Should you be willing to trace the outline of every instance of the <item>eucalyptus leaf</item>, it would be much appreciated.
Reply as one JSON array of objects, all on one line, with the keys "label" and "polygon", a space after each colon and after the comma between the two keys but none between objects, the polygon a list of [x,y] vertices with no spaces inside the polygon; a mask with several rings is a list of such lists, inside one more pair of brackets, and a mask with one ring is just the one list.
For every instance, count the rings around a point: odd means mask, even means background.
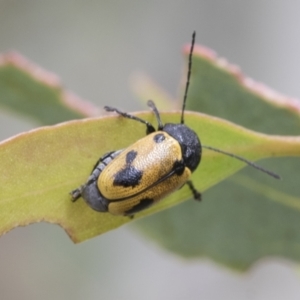
[{"label": "eucalyptus leaf", "polygon": [[[145,129],[143,124],[138,125],[133,121],[118,117],[105,117],[97,119],[89,119],[67,122],[54,126],[44,127],[19,135],[0,144],[0,164],[3,170],[0,175],[0,222],[1,234],[17,226],[23,226],[34,222],[45,221],[61,225],[76,243],[110,230],[130,221],[129,217],[117,217],[107,213],[99,213],[92,210],[82,200],[72,203],[69,192],[84,182],[87,178],[94,164],[102,154],[115,149],[121,149],[133,143],[137,138],[143,136]],[[207,144],[215,144],[218,140],[218,146],[226,150],[234,149],[239,154],[254,159],[268,157],[271,152],[273,156],[296,155],[300,150],[300,139],[275,137],[258,134],[219,119],[195,113],[186,113],[186,123],[202,137],[202,141]],[[205,151],[202,164],[196,171],[193,176],[196,188],[202,191],[232,174],[243,167],[243,163],[231,159],[222,155]],[[190,193],[189,188],[185,187],[151,208],[135,215],[135,219],[151,214],[178,204],[189,197]],[[176,122],[180,115],[176,113],[168,113],[162,115],[164,122]],[[148,113],[138,115],[154,123],[154,116]],[[272,150],[276,143],[277,151]]]},{"label": "eucalyptus leaf", "polygon": [[[170,210],[164,211],[149,218],[139,221],[136,228],[145,233],[162,246],[182,256],[189,257],[208,257],[218,262],[239,270],[245,270],[258,260],[267,256],[279,256],[299,261],[300,257],[299,247],[300,235],[300,215],[299,211],[300,199],[299,171],[300,161],[298,157],[276,159],[260,162],[264,167],[278,172],[282,177],[282,181],[276,181],[255,170],[248,168],[231,177],[204,193],[201,205],[196,206],[190,201]],[[299,137],[300,127],[300,102],[290,97],[284,96],[261,84],[256,82],[242,74],[236,66],[232,66],[223,59],[216,56],[211,50],[197,46],[193,59],[192,75],[187,104],[187,108],[193,110],[215,115],[254,130],[271,134],[294,135]],[[218,135],[220,140],[209,141],[210,145],[224,149],[230,144],[229,134]],[[276,152],[279,145],[274,144],[270,153]],[[236,152],[238,145],[229,148],[232,153]],[[212,127],[204,129],[213,135]],[[211,173],[205,173],[199,180],[211,175]],[[230,167],[234,162],[232,158],[226,167]],[[144,90],[144,94],[152,94],[151,90]],[[205,133],[201,132],[200,137]]]}]

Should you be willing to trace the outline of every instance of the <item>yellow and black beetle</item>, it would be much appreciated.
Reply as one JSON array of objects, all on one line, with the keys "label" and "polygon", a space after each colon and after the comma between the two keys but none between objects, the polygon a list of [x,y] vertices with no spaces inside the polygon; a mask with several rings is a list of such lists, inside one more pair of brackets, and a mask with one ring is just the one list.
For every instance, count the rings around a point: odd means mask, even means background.
[{"label": "yellow and black beetle", "polygon": [[239,156],[208,146],[201,145],[200,141],[196,133],[184,124],[184,113],[192,66],[192,56],[195,40],[195,33],[194,31],[189,56],[189,66],[181,117],[181,123],[176,124],[170,123],[163,125],[159,113],[153,101],[149,100],[148,105],[155,114],[158,124],[157,131],[149,122],[106,105],[105,110],[115,112],[122,116],[145,124],[147,128],[145,136],[127,148],[107,153],[99,159],[86,183],[70,193],[75,202],[81,196],[91,208],[100,212],[109,212],[114,215],[132,216],[136,213],[147,208],[178,189],[187,184],[196,200],[201,200],[201,195],[194,187],[190,177],[200,163],[202,147],[236,158],[276,178],[280,177]]}]

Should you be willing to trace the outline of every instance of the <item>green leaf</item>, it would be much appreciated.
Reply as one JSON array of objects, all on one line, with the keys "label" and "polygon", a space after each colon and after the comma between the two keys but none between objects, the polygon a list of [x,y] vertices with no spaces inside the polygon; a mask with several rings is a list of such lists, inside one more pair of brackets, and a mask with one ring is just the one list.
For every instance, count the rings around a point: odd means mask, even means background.
[{"label": "green leaf", "polygon": [[81,100],[73,94],[64,90],[56,75],[50,73],[43,70],[39,67],[28,61],[20,55],[16,53],[10,53],[5,55],[0,55],[0,104],[2,107],[35,120],[42,124],[55,124],[63,121],[80,118],[87,116],[91,116],[99,113],[99,109],[97,109],[89,103]]},{"label": "green leaf", "polygon": [[[244,269],[260,258],[269,255],[279,255],[299,261],[299,201],[300,187],[298,183],[299,157],[274,159],[262,162],[265,167],[278,172],[283,177],[283,181],[275,181],[267,176],[249,168],[221,183],[204,193],[202,204],[189,201],[135,223],[139,229],[145,232],[161,245],[181,255],[189,257],[207,256],[230,267]],[[0,177],[1,234],[17,226],[43,221],[61,224],[75,242],[79,242],[126,223],[130,219],[94,212],[80,200],[71,204],[68,192],[85,181],[96,160],[106,152],[125,147],[144,135],[145,129],[131,121],[118,118],[104,118],[96,120],[76,121],[23,134],[0,144],[0,158],[3,172]],[[215,56],[209,51],[196,46],[189,96],[187,106],[191,110],[207,112],[233,121],[254,130],[274,134],[299,135],[299,116],[300,106],[298,101],[281,95],[243,76],[239,71]],[[0,105],[46,124],[100,113],[92,105],[79,99],[63,89],[57,78],[15,54],[0,57]],[[250,133],[246,130],[211,117],[187,113],[186,122],[197,131],[203,143],[244,156],[253,160],[271,156],[299,156],[299,138],[269,137]],[[201,192],[237,171],[243,164],[230,158],[204,150],[202,161],[192,179]],[[139,76],[139,81],[135,88],[141,98],[159,100],[158,108],[171,106],[172,99],[152,82]],[[187,188],[183,188],[152,208],[137,215],[136,219],[162,210],[184,201],[191,195]],[[164,122],[178,122],[179,114],[163,114]],[[153,122],[153,117],[148,114],[139,114]]]},{"label": "green leaf", "polygon": [[[263,162],[263,166],[279,173],[284,178],[280,182],[276,182],[267,176],[249,168],[226,180],[204,193],[201,205],[196,206],[190,201],[170,210],[165,211],[138,222],[137,228],[171,251],[187,257],[197,257],[206,256],[230,267],[242,270],[246,269],[259,259],[266,256],[280,256],[299,261],[300,257],[299,247],[300,237],[300,216],[299,212],[300,198],[299,174],[300,162],[299,158],[282,158]],[[246,77],[235,67],[230,65],[223,59],[219,58],[207,49],[197,46],[193,60],[193,67],[187,107],[190,109],[216,115],[257,131],[274,134],[293,135],[299,135],[300,129],[300,101],[281,95],[261,84],[257,83]],[[224,141],[221,145],[217,139],[208,141],[209,145],[223,149],[229,146],[226,141],[228,134],[218,135]],[[193,181],[197,183],[207,176],[214,176],[210,173],[206,173]],[[207,130],[212,134],[211,128],[207,128],[199,133],[201,138]],[[278,151],[276,143],[270,151]],[[237,148],[231,146],[230,151],[235,153]],[[229,160],[227,168],[236,162]],[[151,94],[151,91],[144,90],[144,94]]]},{"label": "green leaf", "polygon": [[[127,217],[119,217],[93,211],[81,200],[71,203],[69,192],[84,182],[87,178],[94,164],[105,152],[125,147],[144,135],[145,128],[133,121],[118,117],[107,117],[96,119],[90,119],[68,122],[55,126],[42,128],[25,133],[3,142],[0,146],[0,162],[3,171],[0,175],[1,190],[0,195],[0,208],[1,234],[17,226],[22,226],[35,222],[44,221],[59,224],[64,228],[75,242],[79,242],[115,228],[130,221]],[[201,136],[204,143],[216,145],[221,148],[247,157],[251,159],[257,159],[269,156],[296,155],[300,154],[300,139],[275,137],[258,134],[221,120],[196,113],[186,113],[186,123]],[[202,191],[243,167],[243,163],[215,153],[205,151],[202,164],[194,174],[193,179],[198,189]],[[179,203],[188,198],[190,194],[189,189],[185,187],[150,209],[136,215],[136,219],[151,214]],[[179,118],[179,113],[169,113],[161,115],[165,122],[176,122]],[[153,115],[145,113],[138,115],[154,123]],[[196,203],[195,206],[202,206]]]}]

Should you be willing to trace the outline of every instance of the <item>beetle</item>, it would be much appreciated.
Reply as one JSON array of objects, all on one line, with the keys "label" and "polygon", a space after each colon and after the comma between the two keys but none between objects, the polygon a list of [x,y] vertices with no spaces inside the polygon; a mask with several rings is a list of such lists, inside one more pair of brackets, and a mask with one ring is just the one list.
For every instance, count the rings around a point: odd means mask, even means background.
[{"label": "beetle", "polygon": [[157,130],[147,121],[109,106],[104,107],[106,111],[115,112],[121,116],[142,123],[146,126],[146,136],[140,139],[126,149],[108,152],[97,161],[87,182],[70,193],[74,202],[81,197],[91,208],[100,212],[108,212],[114,215],[120,215],[132,217],[137,213],[149,207],[186,184],[190,189],[195,200],[201,200],[201,195],[194,186],[190,178],[192,173],[197,169],[201,159],[202,148],[206,148],[232,157],[242,161],[253,167],[274,177],[279,178],[277,174],[267,170],[242,157],[208,146],[202,145],[195,131],[184,124],[184,114],[191,74],[193,49],[195,42],[195,33],[194,31],[190,51],[187,78],[181,114],[181,119],[179,124],[169,123],[163,124],[158,110],[151,99],[147,103],[153,112],[157,120],[158,126]]}]

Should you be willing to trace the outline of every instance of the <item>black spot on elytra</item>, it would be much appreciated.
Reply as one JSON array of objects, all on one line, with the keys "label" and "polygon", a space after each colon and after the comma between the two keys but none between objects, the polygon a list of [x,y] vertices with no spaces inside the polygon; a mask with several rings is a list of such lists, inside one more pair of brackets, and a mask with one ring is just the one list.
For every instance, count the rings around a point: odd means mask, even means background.
[{"label": "black spot on elytra", "polygon": [[137,169],[133,166],[131,165],[137,155],[136,151],[132,150],[126,154],[126,163],[125,167],[115,174],[114,177],[113,185],[115,186],[132,187],[132,188],[138,185],[139,184],[143,174],[143,172]]},{"label": "black spot on elytra", "polygon": [[154,200],[149,198],[143,198],[145,199],[141,199],[139,203],[131,208],[131,209],[125,212],[125,215],[129,215],[129,216],[141,211],[147,208],[153,204],[154,202]]},{"label": "black spot on elytra", "polygon": [[157,143],[161,143],[164,139],[165,141],[165,137],[164,134],[158,133],[160,134],[156,134],[153,138],[153,140]]},{"label": "black spot on elytra", "polygon": [[129,165],[122,169],[117,173],[115,174],[113,184],[114,186],[133,187],[137,186],[142,178],[143,172],[142,172],[138,170],[134,167],[130,165]]},{"label": "black spot on elytra", "polygon": [[133,160],[136,158],[137,154],[137,152],[133,150],[129,152],[126,154],[126,164],[130,164],[128,165],[132,164]]}]

